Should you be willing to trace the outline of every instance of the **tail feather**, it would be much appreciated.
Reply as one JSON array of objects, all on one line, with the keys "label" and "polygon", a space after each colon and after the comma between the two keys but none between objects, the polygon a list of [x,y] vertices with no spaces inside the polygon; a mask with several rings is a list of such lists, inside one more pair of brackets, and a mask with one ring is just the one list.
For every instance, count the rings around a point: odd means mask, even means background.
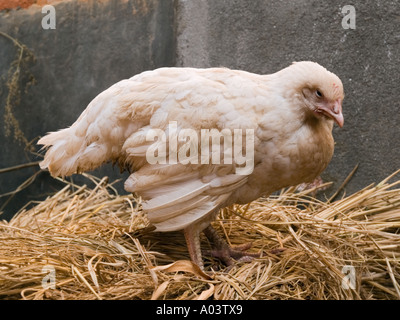
[{"label": "tail feather", "polygon": [[72,174],[95,169],[104,163],[111,160],[115,161],[123,143],[125,131],[129,128],[129,122],[119,123],[115,110],[118,105],[116,98],[116,87],[112,87],[97,96],[75,122],[71,127],[56,132],[52,132],[41,138],[37,143],[44,146],[42,149],[48,149],[40,165],[42,169],[48,169],[53,176],[67,176]]},{"label": "tail feather", "polygon": [[94,169],[111,159],[111,148],[107,143],[103,143],[99,141],[93,142],[88,145],[85,137],[76,136],[75,127],[71,127],[57,132],[50,133],[39,140],[38,144],[44,145],[42,149],[48,149],[40,166],[43,169],[48,169],[52,176],[66,176],[77,173]]},{"label": "tail feather", "polygon": [[76,143],[77,141],[71,135],[71,128],[67,128],[59,131],[50,133],[39,140],[37,144],[43,145],[42,149],[48,149],[42,162],[40,162],[40,167],[43,169],[48,169],[53,176],[66,176],[72,174],[77,171],[76,160],[79,151],[82,147],[82,143]]},{"label": "tail feather", "polygon": [[62,129],[58,131],[49,133],[45,136],[44,136],[39,140],[37,144],[42,145],[43,145],[42,149],[45,149],[53,145],[59,140],[63,138],[67,133],[69,129],[70,128],[65,128],[67,129]]}]

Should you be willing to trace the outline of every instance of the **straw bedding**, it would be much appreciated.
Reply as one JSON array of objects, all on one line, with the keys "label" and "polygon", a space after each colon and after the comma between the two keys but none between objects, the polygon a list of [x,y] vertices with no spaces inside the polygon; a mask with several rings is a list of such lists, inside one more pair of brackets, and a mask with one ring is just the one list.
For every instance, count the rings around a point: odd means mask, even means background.
[{"label": "straw bedding", "polygon": [[[312,190],[297,192],[292,188],[265,199],[261,198],[247,206],[235,206],[221,211],[219,218],[213,225],[232,245],[252,242],[251,252],[263,252],[262,257],[249,262],[238,263],[228,270],[217,260],[205,255],[205,274],[190,262],[182,232],[156,233],[146,232],[148,223],[140,208],[140,199],[118,194],[106,178],[87,177],[95,182],[95,187],[79,186],[67,182],[63,189],[30,209],[22,210],[9,222],[0,222],[0,298],[5,299],[388,299],[400,299],[400,232],[400,191],[393,175],[375,186],[370,186],[354,194],[333,202],[321,202],[309,195]],[[210,249],[207,240],[202,237],[203,250]]]}]

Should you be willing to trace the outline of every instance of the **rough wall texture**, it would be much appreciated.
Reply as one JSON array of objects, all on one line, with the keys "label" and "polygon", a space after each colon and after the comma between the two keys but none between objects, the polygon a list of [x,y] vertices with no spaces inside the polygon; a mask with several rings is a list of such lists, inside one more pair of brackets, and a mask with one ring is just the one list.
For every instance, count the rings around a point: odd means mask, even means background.
[{"label": "rough wall texture", "polygon": [[[36,63],[31,63],[25,67],[34,77],[36,84],[29,87],[26,94],[22,87],[20,104],[14,108],[14,114],[25,137],[29,142],[49,131],[53,131],[71,125],[88,104],[96,95],[116,82],[148,69],[175,65],[174,2],[167,0],[141,0],[77,1],[69,0],[54,4],[56,11],[56,30],[43,30],[40,24],[44,15],[40,6],[34,5],[25,10],[0,11],[0,31],[10,35],[18,40],[31,50],[36,59]],[[59,184],[46,173],[39,175],[31,186],[15,196],[4,209],[7,217],[23,204],[59,187]],[[24,145],[15,141],[12,136],[7,137],[2,124],[0,130],[0,138],[2,149],[0,156],[0,169],[39,159],[24,150]],[[18,50],[9,39],[0,35],[0,70],[1,74],[0,119],[3,120],[5,103],[8,92],[5,86],[8,70]],[[13,190],[38,170],[37,166],[7,173],[0,174],[0,195]],[[119,170],[107,166],[97,171],[98,175],[109,174],[113,179],[119,177]],[[3,196],[0,200],[0,209],[8,198]]]},{"label": "rough wall texture", "polygon": [[[335,181],[334,190],[358,162],[360,167],[346,189],[347,193],[351,193],[373,182],[379,181],[400,167],[400,103],[398,97],[400,78],[399,54],[400,46],[400,3],[396,0],[379,1],[367,0],[344,1],[214,0],[70,0],[54,4],[57,14],[56,30],[42,30],[41,25],[41,7],[34,5],[24,10],[0,11],[0,30],[12,36],[28,47],[36,58],[36,63],[30,65],[29,69],[37,83],[21,94],[21,103],[13,112],[29,142],[46,132],[70,125],[91,100],[100,92],[117,81],[145,70],[165,66],[191,66],[198,67],[223,66],[261,73],[271,73],[289,65],[292,61],[311,60],[318,62],[340,76],[344,84],[346,96],[344,103],[345,128],[334,130],[336,142],[335,156],[324,175],[324,180]],[[43,172],[29,188],[15,196],[4,209],[8,216],[27,201],[60,186]],[[0,156],[0,169],[37,159],[24,150],[24,146],[5,136],[4,127],[0,126],[2,149]],[[10,40],[0,36],[0,70],[1,74],[0,117],[3,117],[7,89],[4,85],[8,69],[15,57],[16,49]],[[34,167],[0,175],[0,194],[13,190],[38,169]],[[349,3],[356,9],[356,29],[344,29],[341,23],[344,15],[340,10]],[[95,172],[99,175],[108,174],[114,178],[120,176],[109,167]],[[1,197],[2,204],[9,198]]]}]

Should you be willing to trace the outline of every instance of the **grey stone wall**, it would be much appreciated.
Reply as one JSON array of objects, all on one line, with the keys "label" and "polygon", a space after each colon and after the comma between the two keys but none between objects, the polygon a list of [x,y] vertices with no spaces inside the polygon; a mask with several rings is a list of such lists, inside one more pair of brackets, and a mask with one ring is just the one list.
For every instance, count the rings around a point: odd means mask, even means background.
[{"label": "grey stone wall", "polygon": [[[296,61],[311,60],[318,62],[337,74],[343,81],[345,92],[344,109],[345,125],[343,129],[334,128],[336,146],[334,158],[323,176],[324,180],[336,183],[328,192],[333,192],[358,163],[358,170],[345,189],[348,195],[373,182],[378,182],[400,167],[400,103],[398,97],[400,82],[399,52],[400,48],[400,2],[396,0],[379,1],[365,0],[344,1],[276,0],[131,0],[85,1],[72,0],[56,4],[57,22],[55,30],[42,30],[41,25],[41,7],[35,6],[25,10],[0,11],[0,30],[9,34],[31,49],[37,61],[28,68],[37,82],[21,95],[21,103],[14,111],[22,130],[29,141],[47,132],[70,125],[91,100],[100,92],[117,81],[145,70],[165,66],[184,66],[203,67],[222,66],[260,73],[272,73]],[[55,190],[61,186],[45,173],[40,173],[32,185],[15,196],[4,209],[7,217],[28,200],[38,199],[51,190]],[[4,127],[0,126],[1,151],[0,156],[0,168],[39,159],[24,150],[24,146],[5,136]],[[4,85],[8,69],[14,58],[16,50],[11,41],[0,36],[0,70],[1,74],[0,117],[3,116],[7,90]],[[37,166],[0,175],[0,194],[11,191],[36,171]],[[356,9],[356,29],[344,29],[342,7],[351,4]],[[118,171],[108,166],[96,171],[97,175],[110,175],[112,179],[120,176]],[[2,196],[0,208],[8,198]]]},{"label": "grey stone wall", "polygon": [[[56,30],[43,30],[41,22],[46,15],[38,5],[25,10],[0,11],[0,31],[7,33],[28,47],[36,58],[36,63],[31,63],[25,67],[34,76],[36,84],[21,92],[21,102],[14,110],[14,115],[28,141],[34,140],[48,132],[60,129],[71,125],[94,97],[117,81],[130,77],[145,70],[175,65],[175,25],[174,2],[167,0],[138,0],[78,1],[74,0],[56,3]],[[9,217],[22,205],[29,201],[43,198],[47,194],[59,188],[63,185],[50,177],[47,173],[40,173],[29,187],[16,195],[3,209],[5,213],[4,217]],[[6,137],[3,124],[0,129],[1,150],[0,155],[0,169],[39,159],[26,150],[24,145],[15,141],[12,136]],[[5,101],[8,91],[5,86],[8,71],[17,51],[10,40],[0,36],[0,71],[2,77],[0,103],[0,118],[3,123]],[[38,170],[38,166],[0,174],[0,194],[12,191]],[[98,176],[107,175],[112,179],[120,178],[119,170],[110,166],[106,166],[95,172]],[[74,181],[89,182],[78,175],[73,175]],[[1,197],[0,208],[8,201],[8,197]]]}]

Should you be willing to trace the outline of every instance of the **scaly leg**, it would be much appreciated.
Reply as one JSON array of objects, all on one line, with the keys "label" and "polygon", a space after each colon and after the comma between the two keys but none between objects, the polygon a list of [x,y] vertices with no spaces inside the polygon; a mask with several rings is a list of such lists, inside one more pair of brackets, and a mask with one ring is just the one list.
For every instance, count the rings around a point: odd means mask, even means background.
[{"label": "scaly leg", "polygon": [[196,264],[203,270],[204,270],[204,266],[202,258],[200,243],[199,231],[198,228],[194,228],[193,226],[190,226],[184,229],[184,233],[189,253],[192,261]]},{"label": "scaly leg", "polygon": [[210,224],[203,232],[212,244],[213,248],[209,253],[213,256],[219,259],[229,267],[235,263],[235,261],[250,261],[262,255],[259,253],[249,253],[244,250],[248,249],[253,245],[250,243],[244,244],[239,246],[231,247],[228,244],[224,239],[219,236],[215,229],[214,230]]}]

